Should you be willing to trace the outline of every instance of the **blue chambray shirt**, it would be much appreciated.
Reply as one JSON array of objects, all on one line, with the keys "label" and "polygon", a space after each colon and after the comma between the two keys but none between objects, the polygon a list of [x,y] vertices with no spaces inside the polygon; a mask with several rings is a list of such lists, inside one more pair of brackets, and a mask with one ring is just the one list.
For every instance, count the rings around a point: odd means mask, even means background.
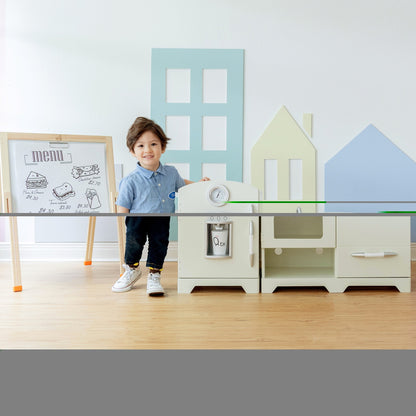
[{"label": "blue chambray shirt", "polygon": [[175,195],[179,188],[185,185],[185,181],[179,174],[175,167],[161,164],[155,172],[144,168],[138,164],[135,170],[121,180],[119,187],[119,192],[116,204],[129,209],[131,213],[172,213],[176,210],[174,201]]}]

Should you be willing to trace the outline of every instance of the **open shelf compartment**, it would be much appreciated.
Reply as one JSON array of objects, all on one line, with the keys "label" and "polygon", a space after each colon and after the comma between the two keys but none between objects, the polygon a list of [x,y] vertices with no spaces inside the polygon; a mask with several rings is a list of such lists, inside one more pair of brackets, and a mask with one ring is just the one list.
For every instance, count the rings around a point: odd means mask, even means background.
[{"label": "open shelf compartment", "polygon": [[317,254],[316,250],[312,248],[284,248],[279,256],[276,254],[274,249],[268,248],[263,250],[263,278],[335,278],[334,263],[334,248],[325,248],[319,251],[322,254]]}]

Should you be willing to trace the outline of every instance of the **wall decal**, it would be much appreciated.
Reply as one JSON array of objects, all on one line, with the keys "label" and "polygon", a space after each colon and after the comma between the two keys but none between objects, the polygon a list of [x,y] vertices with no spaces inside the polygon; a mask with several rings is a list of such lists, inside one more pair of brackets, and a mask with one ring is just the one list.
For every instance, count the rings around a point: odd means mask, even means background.
[{"label": "wall decal", "polygon": [[[268,160],[277,160],[277,173],[277,200],[286,201],[291,200],[291,179],[290,171],[291,161],[302,161],[297,165],[302,166],[301,179],[301,188],[302,200],[313,202],[316,198],[316,150],[306,134],[289,112],[284,105],[276,114],[253,147],[251,151],[251,184],[260,189],[264,200],[267,183],[274,178],[267,178],[265,173]],[[293,212],[300,208],[302,212],[315,212],[316,208],[315,204],[261,204],[261,212]],[[307,117],[308,129],[311,124],[311,115]]]},{"label": "wall decal", "polygon": [[[189,149],[184,150],[170,149],[169,144],[161,162],[173,165],[185,163],[189,165],[190,180],[197,181],[203,176],[203,165],[211,163],[226,164],[226,180],[242,181],[243,145],[244,49],[152,49],[151,112],[151,116],[166,132],[169,138],[169,131],[166,131],[166,120],[172,117],[189,117],[189,131],[184,131],[183,136],[189,135]],[[208,117],[222,117],[226,119],[217,125],[225,126],[225,132],[219,132],[221,137],[225,136],[221,150],[213,150],[207,142],[203,141],[204,123]],[[171,230],[171,239],[176,241],[176,219],[173,218]],[[168,84],[176,81],[175,85]]]},{"label": "wall decal", "polygon": [[[332,201],[416,201],[416,188],[413,183],[416,176],[416,163],[374,126],[370,124],[361,133],[345,146],[325,164],[325,200]],[[334,204],[330,203],[325,205],[325,212],[353,212],[367,213],[383,211],[416,211],[416,204],[361,203],[353,204],[348,203]],[[416,230],[414,218],[412,216],[412,241],[416,241]]]}]

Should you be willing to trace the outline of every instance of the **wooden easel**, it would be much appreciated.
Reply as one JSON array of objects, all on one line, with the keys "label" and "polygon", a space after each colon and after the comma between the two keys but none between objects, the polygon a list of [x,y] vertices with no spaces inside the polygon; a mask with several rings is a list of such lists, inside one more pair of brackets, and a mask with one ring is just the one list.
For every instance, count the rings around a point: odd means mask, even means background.
[{"label": "wooden easel", "polygon": [[[18,292],[22,291],[21,270],[18,237],[17,218],[14,216],[10,216],[9,219],[10,235],[11,253],[12,263],[13,285],[13,291]],[[7,213],[11,213],[11,200],[10,195],[6,195],[4,203],[4,208]]]},{"label": "wooden easel", "polygon": [[[87,236],[86,254],[85,256],[84,265],[92,265],[92,256],[94,240],[95,229],[96,223],[96,217],[89,217],[88,231]],[[123,271],[122,265],[124,257],[125,245],[125,230],[124,217],[121,216],[117,218],[118,241],[119,245],[120,269],[121,274]]]},{"label": "wooden easel", "polygon": [[9,216],[10,230],[11,251],[12,257],[13,279],[13,291],[18,292],[22,291],[21,271],[20,262],[20,255],[19,250],[18,239],[17,218],[12,216],[10,218]]},{"label": "wooden easel", "polygon": [[[12,264],[13,286],[13,291],[18,292],[22,291],[20,256],[18,238],[17,217],[9,216],[10,240]],[[0,133],[0,154],[2,162],[2,167],[0,187],[0,191],[4,192],[1,203],[3,212],[10,214],[12,213],[11,194],[5,189],[1,189],[1,182],[4,182],[6,176],[5,172],[9,172],[9,161],[8,157],[4,157],[7,151],[7,142],[4,133]]]},{"label": "wooden easel", "polygon": [[[110,206],[111,213],[116,213],[116,207],[115,202],[116,198],[115,175],[112,141],[111,137],[101,136],[85,136],[23,133],[0,133],[0,154],[2,162],[1,169],[1,174],[0,189],[2,197],[2,211],[8,214],[13,214],[12,205],[8,140],[37,140],[41,141],[62,143],[69,142],[100,143],[105,144],[105,149],[108,187]],[[15,292],[22,291],[20,259],[18,236],[17,218],[11,215],[9,218],[10,231],[11,253],[13,273],[13,289]],[[96,217],[90,217],[89,222],[87,238],[87,246],[84,264],[89,266],[92,262],[92,253],[96,221]],[[124,254],[124,226],[123,217],[118,217],[117,222],[119,243],[120,263],[120,271],[122,270],[122,266]]]},{"label": "wooden easel", "polygon": [[[96,217],[89,217],[88,231],[87,236],[86,254],[85,256],[84,265],[92,265],[92,256],[94,240],[96,221]],[[119,244],[120,271],[122,274],[123,268],[122,266],[124,261],[125,239],[125,227],[123,219],[125,217],[117,217],[118,242]],[[111,208],[113,213],[117,212],[116,204],[115,203],[116,199],[115,182],[115,175],[114,162],[107,166],[110,178],[114,178],[114,186],[110,192],[111,198]],[[108,158],[114,161],[113,156],[112,145],[108,150]]]},{"label": "wooden easel", "polygon": [[86,253],[85,258],[84,265],[91,265],[92,263],[92,255],[94,239],[95,230],[96,222],[96,217],[89,217],[88,231],[87,238]]}]

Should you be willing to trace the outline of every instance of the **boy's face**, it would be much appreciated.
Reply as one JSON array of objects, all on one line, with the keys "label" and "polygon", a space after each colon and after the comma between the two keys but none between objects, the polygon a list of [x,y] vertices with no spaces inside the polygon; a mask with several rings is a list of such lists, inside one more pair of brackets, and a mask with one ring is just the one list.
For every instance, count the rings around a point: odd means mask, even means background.
[{"label": "boy's face", "polygon": [[162,149],[162,145],[159,137],[150,131],[145,131],[135,143],[131,152],[136,158],[139,162],[142,167],[149,170],[156,171],[159,166],[159,161],[161,156],[165,151],[165,149]]}]

